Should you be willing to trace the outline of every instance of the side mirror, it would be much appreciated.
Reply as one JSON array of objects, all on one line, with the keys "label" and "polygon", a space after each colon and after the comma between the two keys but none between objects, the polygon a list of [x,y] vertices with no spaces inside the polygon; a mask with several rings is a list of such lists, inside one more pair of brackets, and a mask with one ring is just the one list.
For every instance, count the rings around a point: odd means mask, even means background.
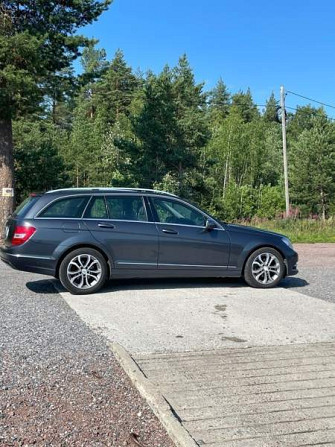
[{"label": "side mirror", "polygon": [[209,218],[206,221],[205,229],[206,231],[210,231],[216,228],[217,228],[217,224],[216,223],[213,219]]}]

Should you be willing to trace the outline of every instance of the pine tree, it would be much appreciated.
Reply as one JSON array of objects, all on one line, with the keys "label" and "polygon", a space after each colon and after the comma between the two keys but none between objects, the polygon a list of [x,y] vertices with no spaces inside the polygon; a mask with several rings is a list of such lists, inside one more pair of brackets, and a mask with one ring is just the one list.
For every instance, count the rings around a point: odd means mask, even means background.
[{"label": "pine tree", "polygon": [[247,92],[245,93],[241,91],[237,93],[232,96],[232,107],[238,111],[244,122],[250,122],[255,119],[256,119],[260,116],[256,105],[254,104],[250,89],[248,88]]},{"label": "pine tree", "polygon": [[118,50],[115,54],[114,58],[96,86],[97,90],[96,102],[99,107],[100,115],[103,116],[107,124],[114,124],[119,118],[121,114],[128,114],[130,105],[139,86],[139,80],[133,73],[131,68],[126,63],[122,51]]},{"label": "pine tree", "polygon": [[208,103],[209,113],[209,118],[213,126],[220,124],[228,116],[230,107],[230,102],[231,96],[225,84],[221,78],[220,78],[214,89],[209,93]]},{"label": "pine tree", "polygon": [[335,126],[322,116],[317,116],[312,119],[313,124],[310,129],[305,129],[299,136],[295,144],[293,144],[291,158],[292,162],[291,171],[291,187],[293,199],[298,206],[300,206],[305,215],[311,214],[320,213],[324,220],[327,216],[330,205],[335,201]]},{"label": "pine tree", "polygon": [[170,69],[167,65],[162,72],[157,76],[151,73],[146,80],[144,88],[143,105],[139,113],[131,118],[135,138],[131,141],[121,141],[122,146],[128,151],[133,161],[137,177],[143,186],[150,187],[164,183],[164,178],[170,177],[169,184],[178,184],[178,192],[185,195],[190,183],[190,172],[197,166],[200,156],[200,150],[207,142],[209,135],[206,120],[206,97],[202,91],[203,85],[195,83],[194,76],[186,57],[182,56],[177,67]]},{"label": "pine tree", "polygon": [[66,172],[66,166],[63,158],[60,153],[60,148],[66,146],[68,137],[67,132],[60,129],[50,121],[38,119],[22,119],[14,122],[13,129],[15,148],[14,156],[15,168],[15,178],[17,198],[19,201],[24,199],[30,192],[43,192],[47,190],[69,186],[69,179]]},{"label": "pine tree", "polygon": [[267,122],[278,122],[277,114],[278,108],[278,101],[276,101],[274,93],[272,93],[266,103],[266,107],[263,115],[263,119]]},{"label": "pine tree", "polygon": [[[13,187],[13,156],[12,119],[18,114],[23,115],[35,110],[40,104],[47,90],[46,88],[60,71],[70,66],[72,62],[80,53],[80,47],[86,47],[90,40],[76,33],[79,28],[92,22],[109,6],[110,0],[97,1],[91,0],[78,0],[74,2],[66,2],[38,0],[2,0],[0,7],[0,158],[0,193],[4,187]],[[12,210],[14,201],[12,197],[4,197],[0,195],[0,229]]]},{"label": "pine tree", "polygon": [[84,71],[81,77],[81,81],[84,85],[97,80],[105,73],[109,66],[109,64],[106,59],[106,51],[103,49],[97,49],[96,47],[97,41],[92,41],[83,51],[81,59],[81,64]]}]

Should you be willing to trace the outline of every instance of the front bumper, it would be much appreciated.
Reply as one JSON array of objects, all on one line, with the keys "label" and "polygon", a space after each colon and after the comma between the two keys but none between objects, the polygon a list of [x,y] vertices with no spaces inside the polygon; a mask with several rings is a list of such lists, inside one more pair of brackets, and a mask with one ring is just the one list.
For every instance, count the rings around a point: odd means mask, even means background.
[{"label": "front bumper", "polygon": [[292,250],[292,252],[291,256],[287,256],[285,260],[286,268],[286,276],[292,276],[296,275],[299,271],[297,266],[298,260],[298,253]]},{"label": "front bumper", "polygon": [[30,272],[42,274],[47,275],[55,276],[56,266],[56,260],[50,257],[45,257],[28,255],[12,252],[12,248],[0,247],[0,259],[7,264],[13,268],[17,270]]}]

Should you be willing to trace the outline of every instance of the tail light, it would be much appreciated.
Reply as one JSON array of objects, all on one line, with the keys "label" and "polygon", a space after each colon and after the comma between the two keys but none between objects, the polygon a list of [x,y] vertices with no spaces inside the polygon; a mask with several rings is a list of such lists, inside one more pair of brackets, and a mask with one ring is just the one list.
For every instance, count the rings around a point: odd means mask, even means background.
[{"label": "tail light", "polygon": [[13,234],[12,241],[11,240],[12,245],[17,246],[21,245],[30,239],[35,232],[36,228],[32,226],[16,226]]}]

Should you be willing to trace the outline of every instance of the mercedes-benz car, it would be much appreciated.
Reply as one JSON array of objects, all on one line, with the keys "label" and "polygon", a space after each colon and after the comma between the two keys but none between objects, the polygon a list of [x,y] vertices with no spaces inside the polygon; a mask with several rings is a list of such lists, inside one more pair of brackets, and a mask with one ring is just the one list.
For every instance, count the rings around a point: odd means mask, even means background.
[{"label": "mercedes-benz car", "polygon": [[296,274],[298,257],[289,239],[283,235],[254,228],[222,222],[190,203],[170,193],[146,189],[120,188],[78,188],[49,191],[43,194],[31,194],[16,210],[6,224],[4,246],[0,248],[0,258],[15,269],[49,275],[58,278],[66,289],[73,294],[84,294],[97,292],[108,279],[119,278],[216,277],[242,277],[251,287],[268,288],[278,285],[285,276]]}]

